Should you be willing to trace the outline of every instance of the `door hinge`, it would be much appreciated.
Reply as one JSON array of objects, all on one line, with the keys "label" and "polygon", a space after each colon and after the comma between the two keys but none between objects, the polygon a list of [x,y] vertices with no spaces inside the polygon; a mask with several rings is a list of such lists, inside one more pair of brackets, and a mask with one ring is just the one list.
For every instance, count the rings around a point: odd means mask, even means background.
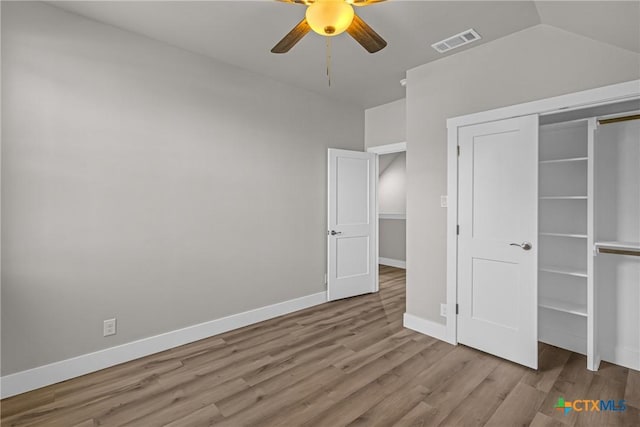
[{"label": "door hinge", "polygon": [[458,224],[456,227],[456,234],[459,235],[460,233],[460,227]]},{"label": "door hinge", "polygon": [[456,302],[456,315],[460,314],[459,313],[459,306]]},{"label": "door hinge", "polygon": [[458,144],[457,149],[457,155],[460,156],[460,147]]}]

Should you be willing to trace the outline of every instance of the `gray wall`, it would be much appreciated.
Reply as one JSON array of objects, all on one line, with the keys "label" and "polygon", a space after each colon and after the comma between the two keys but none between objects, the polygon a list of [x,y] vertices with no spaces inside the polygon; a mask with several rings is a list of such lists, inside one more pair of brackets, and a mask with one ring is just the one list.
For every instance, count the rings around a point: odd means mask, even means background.
[{"label": "gray wall", "polygon": [[[406,140],[406,101],[405,98],[365,110],[365,148],[407,141]],[[379,208],[381,213],[399,213],[406,214],[406,153],[381,155],[380,162],[384,163],[383,157],[394,157],[389,166],[391,173],[385,177],[382,170],[379,185]],[[406,260],[406,220],[382,219],[379,222],[379,256],[402,261]],[[402,168],[402,188],[398,188],[398,171]],[[392,195],[402,193],[402,203],[398,203],[398,199]]]},{"label": "gray wall", "polygon": [[446,194],[446,119],[451,117],[640,78],[640,58],[638,54],[545,25],[540,25],[410,70],[407,74],[407,181],[407,313],[436,322],[445,321],[439,314],[439,306],[446,298],[446,209],[440,207],[440,195]]},{"label": "gray wall", "polygon": [[406,152],[380,155],[381,166],[388,156],[393,157],[392,161],[381,171],[378,184],[378,204],[380,213],[393,214],[406,214]]},{"label": "gray wall", "polygon": [[406,261],[406,220],[392,219],[379,219],[379,256],[383,258],[388,258],[393,260],[402,261]]},{"label": "gray wall", "polygon": [[[2,2],[2,108],[4,112],[2,174],[2,375],[11,373],[270,304],[324,291],[326,210],[326,147],[363,150],[363,111],[269,79],[41,4]],[[118,317],[118,335],[102,338],[102,320]]]},{"label": "gray wall", "polygon": [[406,100],[405,98],[395,101],[371,108],[365,110],[365,148],[401,142],[406,142]]},{"label": "gray wall", "polygon": [[[406,152],[380,155],[381,172],[379,177],[378,190],[378,206],[380,214],[397,214],[406,215]],[[406,261],[406,219],[379,219],[379,257],[402,261]],[[387,158],[391,158],[389,163],[382,171],[382,165],[386,163]]]}]

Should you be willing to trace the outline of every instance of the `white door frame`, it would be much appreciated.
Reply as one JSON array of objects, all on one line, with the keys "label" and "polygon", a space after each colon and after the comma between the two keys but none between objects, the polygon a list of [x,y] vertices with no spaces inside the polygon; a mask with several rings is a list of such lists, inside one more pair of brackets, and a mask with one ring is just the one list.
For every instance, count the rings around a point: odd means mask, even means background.
[{"label": "white door frame", "polygon": [[457,235],[458,211],[458,128],[465,126],[533,114],[545,115],[613,103],[640,98],[640,80],[626,82],[583,91],[506,107],[486,111],[447,119],[448,138],[447,147],[447,186],[448,198],[447,221],[447,279],[446,283],[447,307],[446,338],[449,343],[457,344],[457,325],[456,310],[457,298],[458,242]]},{"label": "white door frame", "polygon": [[[379,260],[379,217],[378,195],[379,185],[379,156],[385,154],[389,154],[403,152],[407,151],[407,142],[397,142],[388,144],[369,147],[365,151],[376,154],[375,166],[376,168],[375,182],[376,190],[376,234],[377,238],[376,245],[376,259]],[[375,285],[376,293],[379,289],[379,275],[376,269]]]}]

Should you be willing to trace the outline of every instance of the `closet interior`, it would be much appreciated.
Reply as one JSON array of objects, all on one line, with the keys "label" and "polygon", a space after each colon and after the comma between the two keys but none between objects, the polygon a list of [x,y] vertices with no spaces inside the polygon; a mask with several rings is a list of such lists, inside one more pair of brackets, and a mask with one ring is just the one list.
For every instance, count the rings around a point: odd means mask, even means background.
[{"label": "closet interior", "polygon": [[640,100],[540,116],[539,139],[539,184],[538,321],[539,341],[587,355],[588,368],[596,371],[601,360],[640,370]]}]

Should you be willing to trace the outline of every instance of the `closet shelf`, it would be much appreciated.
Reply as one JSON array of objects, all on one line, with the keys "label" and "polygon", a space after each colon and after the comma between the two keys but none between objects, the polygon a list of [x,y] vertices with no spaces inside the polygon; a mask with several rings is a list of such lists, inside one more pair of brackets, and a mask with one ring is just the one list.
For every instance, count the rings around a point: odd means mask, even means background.
[{"label": "closet shelf", "polygon": [[587,317],[587,310],[585,306],[569,302],[547,298],[539,298],[539,307],[576,315],[584,317]]},{"label": "closet shelf", "polygon": [[547,160],[542,160],[538,163],[543,164],[563,163],[570,162],[587,161],[588,157],[574,157],[570,158],[555,159]]},{"label": "closet shelf", "polygon": [[619,255],[623,255],[640,256],[640,242],[609,241],[602,242],[595,242],[594,246],[597,253],[606,253]]},{"label": "closet shelf", "polygon": [[586,200],[588,196],[540,196],[539,199],[542,200]]},{"label": "closet shelf", "polygon": [[577,238],[586,239],[588,235],[584,234],[564,233],[539,232],[541,233],[538,233],[542,236],[566,237],[571,238]]},{"label": "closet shelf", "polygon": [[574,268],[561,267],[555,266],[539,266],[539,271],[558,274],[578,277],[582,277],[587,278],[587,272],[588,271]]},{"label": "closet shelf", "polygon": [[389,219],[402,220],[406,220],[406,214],[398,213],[379,213],[378,215],[379,219]]}]

